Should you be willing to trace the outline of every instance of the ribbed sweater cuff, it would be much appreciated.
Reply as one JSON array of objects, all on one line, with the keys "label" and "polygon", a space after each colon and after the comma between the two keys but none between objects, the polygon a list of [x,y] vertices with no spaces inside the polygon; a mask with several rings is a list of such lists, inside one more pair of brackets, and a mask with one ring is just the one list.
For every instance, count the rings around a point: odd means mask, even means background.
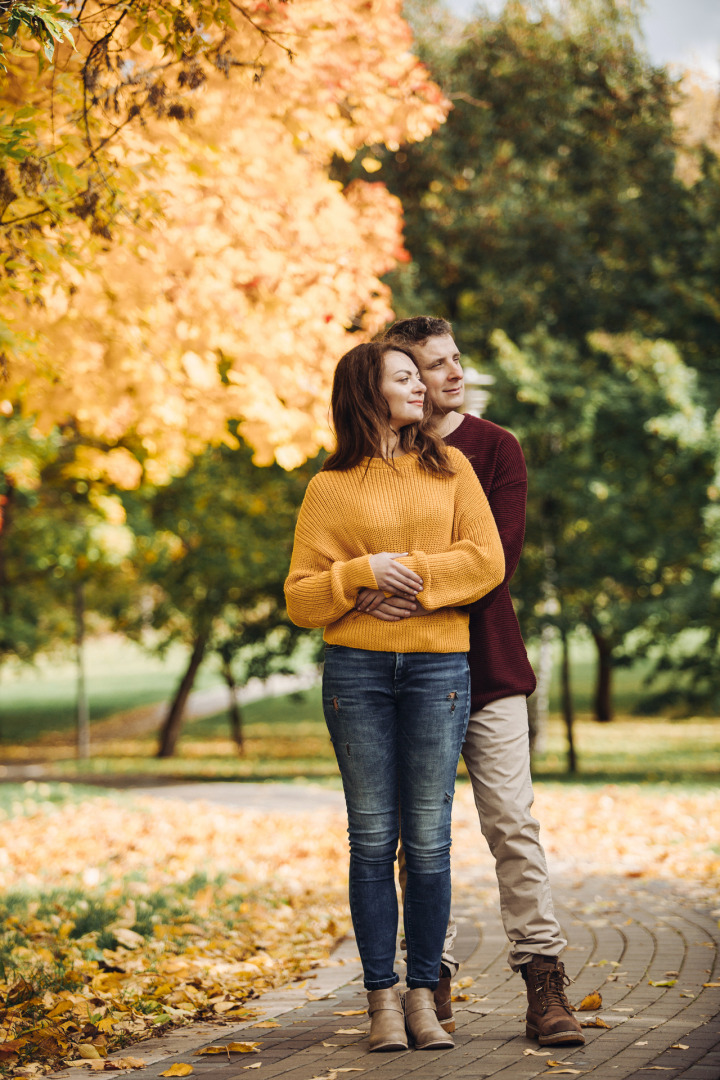
[{"label": "ribbed sweater cuff", "polygon": [[361,588],[378,589],[377,583],[370,565],[369,556],[360,556],[343,563],[335,563],[331,569],[331,574],[337,574],[337,580],[342,590],[344,596],[353,606],[358,592]]},{"label": "ribbed sweater cuff", "polygon": [[429,596],[429,592],[431,581],[431,572],[428,558],[426,553],[421,551],[415,551],[406,556],[397,560],[420,576],[423,581],[423,590],[418,594],[417,599],[426,610],[431,610],[426,601]]}]

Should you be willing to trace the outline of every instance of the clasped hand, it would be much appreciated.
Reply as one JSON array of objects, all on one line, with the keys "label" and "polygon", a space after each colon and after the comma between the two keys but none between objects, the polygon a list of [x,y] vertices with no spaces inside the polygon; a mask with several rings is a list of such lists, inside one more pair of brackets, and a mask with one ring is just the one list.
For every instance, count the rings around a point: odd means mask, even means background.
[{"label": "clasped hand", "polygon": [[355,606],[357,610],[375,617],[383,621],[397,621],[418,614],[424,614],[425,610],[414,601],[417,593],[423,589],[423,579],[401,563],[394,561],[409,553],[390,553],[384,552],[370,557],[369,561],[379,589],[363,589],[359,591]]}]

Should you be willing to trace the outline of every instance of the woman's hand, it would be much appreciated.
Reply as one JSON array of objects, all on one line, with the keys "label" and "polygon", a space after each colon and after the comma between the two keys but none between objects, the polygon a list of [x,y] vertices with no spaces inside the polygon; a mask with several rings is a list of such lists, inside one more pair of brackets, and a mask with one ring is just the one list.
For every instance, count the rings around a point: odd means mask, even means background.
[{"label": "woman's hand", "polygon": [[423,588],[423,580],[416,573],[395,560],[409,554],[408,552],[400,553],[381,552],[381,553],[369,556],[369,562],[379,589],[392,594],[414,598]]}]

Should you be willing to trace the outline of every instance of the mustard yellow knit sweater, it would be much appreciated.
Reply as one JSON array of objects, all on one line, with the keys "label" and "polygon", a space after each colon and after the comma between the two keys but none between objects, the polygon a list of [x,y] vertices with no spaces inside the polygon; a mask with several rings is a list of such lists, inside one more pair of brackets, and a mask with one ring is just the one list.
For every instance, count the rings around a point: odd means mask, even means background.
[{"label": "mustard yellow knit sweater", "polygon": [[[468,460],[457,448],[447,448],[455,474],[444,478],[424,471],[413,453],[395,459],[394,467],[375,457],[348,471],[322,471],[310,481],[299,515],[290,570],[285,586],[288,613],[293,622],[304,627],[325,627],[324,640],[329,643],[377,651],[408,652],[463,652],[469,649],[468,616],[459,606],[474,602],[502,582],[504,573],[503,549],[488,502]],[[431,614],[390,623],[353,610],[358,591],[363,587],[378,588],[368,558],[383,551],[411,553],[400,560],[423,578],[424,586],[416,599]]]}]

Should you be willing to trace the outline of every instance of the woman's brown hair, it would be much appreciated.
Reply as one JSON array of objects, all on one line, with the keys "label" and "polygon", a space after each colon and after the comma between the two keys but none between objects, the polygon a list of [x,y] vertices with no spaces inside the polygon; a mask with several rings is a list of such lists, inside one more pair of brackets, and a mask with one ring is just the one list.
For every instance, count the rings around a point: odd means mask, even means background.
[{"label": "woman's brown hair", "polygon": [[[336,450],[325,460],[323,470],[338,471],[352,469],[366,458],[383,457],[383,443],[390,419],[390,408],[381,391],[384,368],[384,356],[390,352],[399,352],[409,357],[414,366],[415,361],[410,351],[401,345],[376,341],[355,346],[341,358],[335,370],[331,401],[333,425],[337,442]],[[426,399],[425,414],[421,422],[402,427],[399,437],[399,448],[405,453],[416,452],[420,466],[429,472],[444,476],[455,475],[445,445],[429,426],[431,412]]]}]

